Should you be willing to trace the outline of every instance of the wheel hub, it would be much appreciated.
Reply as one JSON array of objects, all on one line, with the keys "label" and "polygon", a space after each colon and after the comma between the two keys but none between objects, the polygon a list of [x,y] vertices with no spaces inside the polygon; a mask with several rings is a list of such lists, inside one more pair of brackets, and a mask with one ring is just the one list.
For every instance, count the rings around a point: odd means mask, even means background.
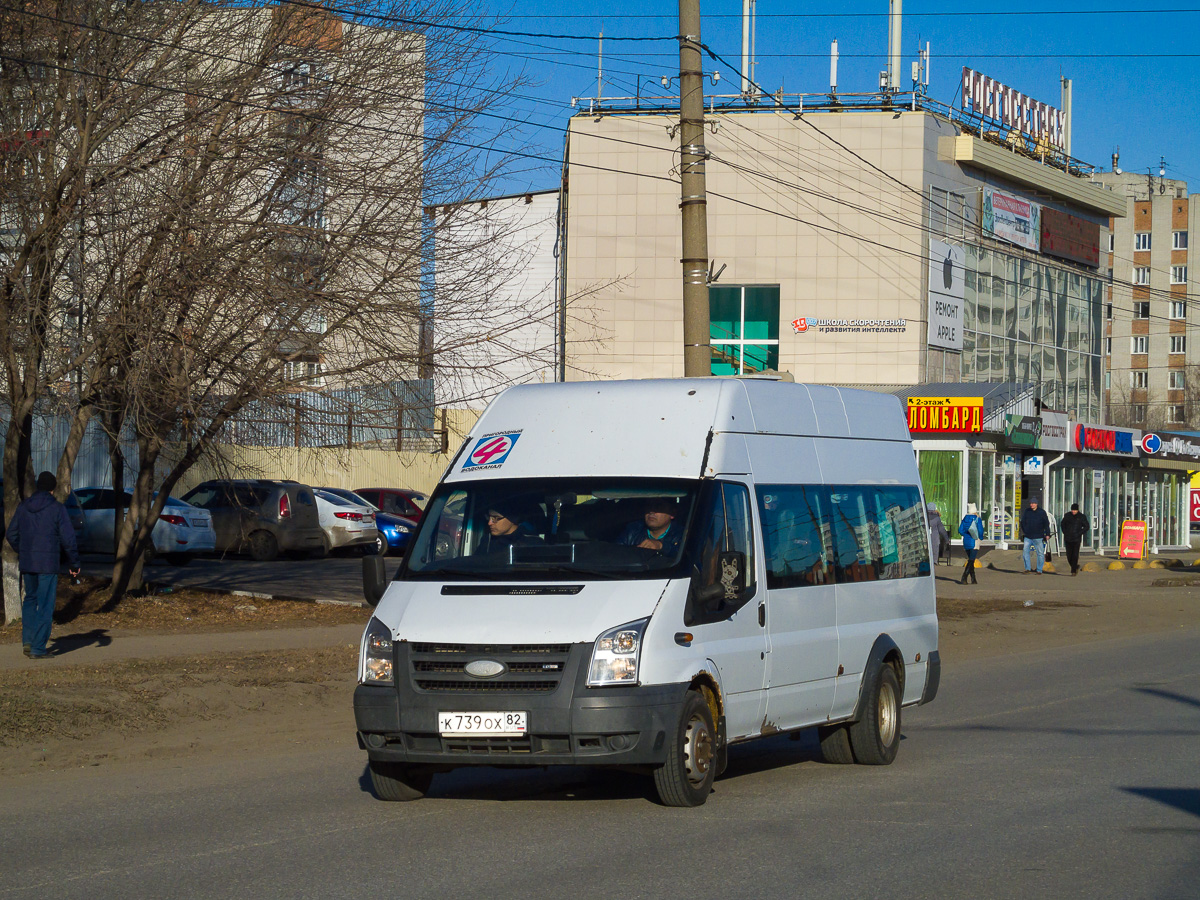
[{"label": "wheel hub", "polygon": [[712,736],[704,720],[696,715],[689,721],[685,737],[685,766],[687,777],[690,783],[698,785],[704,781],[712,764],[713,752]]},{"label": "wheel hub", "polygon": [[890,685],[882,684],[879,694],[879,707],[878,711],[879,731],[881,743],[886,747],[891,745],[895,738],[897,721],[896,698]]}]

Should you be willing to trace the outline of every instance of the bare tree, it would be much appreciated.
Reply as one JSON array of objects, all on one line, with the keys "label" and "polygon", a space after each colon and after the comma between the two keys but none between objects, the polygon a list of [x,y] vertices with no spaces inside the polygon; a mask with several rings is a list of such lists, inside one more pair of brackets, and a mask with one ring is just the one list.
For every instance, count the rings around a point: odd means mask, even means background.
[{"label": "bare tree", "polygon": [[[8,514],[19,497],[29,415],[55,393],[80,425],[98,411],[115,453],[121,434],[133,434],[138,453],[130,507],[118,531],[112,602],[139,580],[139,561],[170,490],[250,402],[284,402],[298,390],[373,384],[418,376],[433,308],[425,280],[440,224],[422,215],[430,196],[479,196],[503,169],[504,157],[481,152],[481,112],[496,108],[496,91],[485,81],[488,49],[482,35],[445,0],[377,2],[368,18],[345,19],[314,3],[130,3],[125,0],[68,0],[23,5],[4,13],[3,67],[4,133],[31,134],[5,159],[4,198],[20,198],[14,239],[3,246],[3,350],[12,403],[3,465]],[[478,307],[489,286],[464,283],[437,295],[438,311]],[[439,349],[453,365],[455,335],[439,335]],[[70,446],[58,469],[70,475]]]}]

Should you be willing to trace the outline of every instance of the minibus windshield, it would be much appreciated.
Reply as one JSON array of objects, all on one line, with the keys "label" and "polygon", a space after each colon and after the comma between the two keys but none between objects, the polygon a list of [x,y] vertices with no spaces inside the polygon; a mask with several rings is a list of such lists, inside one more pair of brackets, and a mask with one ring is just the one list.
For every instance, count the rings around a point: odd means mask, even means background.
[{"label": "minibus windshield", "polygon": [[535,580],[567,577],[634,578],[667,575],[679,562],[699,483],[685,480],[586,477],[576,478],[486,480],[443,484],[435,492],[397,579],[530,579]]}]

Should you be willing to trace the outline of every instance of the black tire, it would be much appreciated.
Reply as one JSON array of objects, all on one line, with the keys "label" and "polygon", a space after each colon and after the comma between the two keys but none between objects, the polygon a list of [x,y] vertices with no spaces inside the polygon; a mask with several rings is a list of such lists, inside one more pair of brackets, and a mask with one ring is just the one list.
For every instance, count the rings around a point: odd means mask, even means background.
[{"label": "black tire", "polygon": [[369,764],[370,775],[375,794],[380,800],[406,802],[422,798],[430,788],[433,776],[432,771],[420,766],[411,766],[399,763],[377,761],[371,760]]},{"label": "black tire", "polygon": [[848,726],[844,725],[818,726],[821,756],[824,762],[831,764],[844,765],[854,763],[854,759]]},{"label": "black tire", "polygon": [[385,556],[390,548],[385,537],[382,533],[378,533],[374,545],[364,549],[364,554]]},{"label": "black tire", "polygon": [[192,555],[185,553],[169,553],[164,556],[166,562],[170,565],[180,567],[189,565],[192,561]]},{"label": "black tire", "polygon": [[665,764],[654,771],[654,781],[661,802],[668,807],[695,807],[703,804],[710,793],[718,766],[716,745],[717,737],[711,711],[704,697],[699,692],[689,691],[684,702],[676,734],[669,745]]},{"label": "black tire", "polygon": [[849,726],[850,743],[856,763],[867,765],[887,765],[893,762],[899,747],[901,731],[901,697],[899,685],[895,672],[890,665],[883,664],[864,695],[860,719]]},{"label": "black tire", "polygon": [[271,561],[277,558],[279,551],[278,542],[273,535],[265,531],[257,531],[250,534],[248,542],[250,555],[257,561]]}]

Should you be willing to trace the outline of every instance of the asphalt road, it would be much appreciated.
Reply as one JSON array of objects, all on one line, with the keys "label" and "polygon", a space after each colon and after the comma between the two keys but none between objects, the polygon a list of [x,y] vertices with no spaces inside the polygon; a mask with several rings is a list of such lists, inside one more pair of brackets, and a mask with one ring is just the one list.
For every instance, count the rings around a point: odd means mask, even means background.
[{"label": "asphalt road", "polygon": [[374,800],[352,733],[335,743],[264,742],[259,758],[196,764],[177,760],[109,771],[94,769],[35,776],[5,785],[0,803],[0,897],[319,898],[334,897],[648,897],[1194,898],[1200,879],[1200,625],[1168,633],[954,665],[948,660],[938,701],[904,713],[901,754],[890,768],[834,767],[817,762],[813,742],[782,737],[734,748],[729,769],[704,807],[688,810],[658,807],[648,778],[589,770],[463,770],[438,777],[429,798],[393,805]]}]

